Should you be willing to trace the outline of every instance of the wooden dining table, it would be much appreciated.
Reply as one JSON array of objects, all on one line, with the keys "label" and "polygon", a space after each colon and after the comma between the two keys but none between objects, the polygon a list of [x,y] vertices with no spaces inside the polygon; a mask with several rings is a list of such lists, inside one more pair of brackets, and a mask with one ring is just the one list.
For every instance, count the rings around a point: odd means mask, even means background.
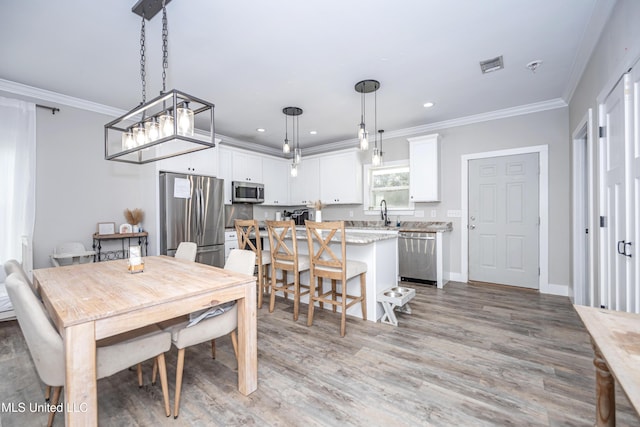
[{"label": "wooden dining table", "polygon": [[640,415],[640,314],[616,311],[590,307],[574,305],[576,311],[583,322],[590,336],[594,354],[596,402],[595,426],[616,426],[615,384],[616,380],[625,393],[636,412]]},{"label": "wooden dining table", "polygon": [[34,270],[34,284],[39,291],[45,306],[63,339],[65,359],[65,421],[68,426],[89,426],[98,424],[96,376],[96,341],[105,338],[233,300],[238,303],[238,390],[246,396],[257,389],[257,337],[256,282],[254,277],[211,266],[165,256],[144,257],[144,272],[129,273],[126,260],[92,263]]}]

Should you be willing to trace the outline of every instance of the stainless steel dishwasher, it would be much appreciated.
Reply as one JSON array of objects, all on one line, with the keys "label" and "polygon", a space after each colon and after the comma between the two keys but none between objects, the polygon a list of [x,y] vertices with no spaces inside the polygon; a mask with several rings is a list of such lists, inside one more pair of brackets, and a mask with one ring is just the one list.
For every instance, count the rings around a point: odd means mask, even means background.
[{"label": "stainless steel dishwasher", "polygon": [[436,233],[422,232],[400,232],[398,239],[399,273],[401,281],[407,281],[430,284],[435,284],[437,279],[436,267],[437,263],[436,240]]}]

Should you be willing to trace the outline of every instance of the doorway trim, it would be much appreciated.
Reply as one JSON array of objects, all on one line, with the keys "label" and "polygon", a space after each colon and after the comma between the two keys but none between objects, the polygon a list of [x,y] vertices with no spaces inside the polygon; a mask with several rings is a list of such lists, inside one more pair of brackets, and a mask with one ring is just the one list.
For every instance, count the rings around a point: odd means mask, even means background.
[{"label": "doorway trim", "polygon": [[[572,135],[573,146],[572,151],[572,216],[573,220],[572,229],[572,292],[570,296],[575,304],[594,306],[596,299],[596,292],[595,279],[597,274],[595,261],[597,234],[598,230],[594,217],[594,200],[593,149],[593,109],[589,108],[586,114],[578,124]],[[583,243],[585,234],[584,229],[589,229],[587,247]],[[586,275],[588,275],[588,282],[585,290]],[[585,206],[587,211],[582,210]]]},{"label": "doorway trim", "polygon": [[470,160],[513,155],[519,154],[538,153],[540,170],[539,177],[539,215],[540,219],[539,234],[539,254],[540,272],[538,285],[539,293],[552,293],[566,295],[566,289],[563,293],[562,289],[550,289],[548,281],[548,187],[548,145],[533,146],[461,155],[461,206],[462,210],[461,225],[461,281],[468,282],[468,191],[468,169]]}]

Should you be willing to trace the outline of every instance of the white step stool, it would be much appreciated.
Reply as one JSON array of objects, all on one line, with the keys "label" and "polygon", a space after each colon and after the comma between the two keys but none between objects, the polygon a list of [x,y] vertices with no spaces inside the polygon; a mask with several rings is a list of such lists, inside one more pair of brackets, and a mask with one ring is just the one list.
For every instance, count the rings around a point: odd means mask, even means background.
[{"label": "white step stool", "polygon": [[408,303],[415,295],[415,289],[404,287],[394,287],[384,290],[378,294],[377,299],[382,305],[384,309],[384,313],[381,319],[381,322],[395,326],[398,326],[398,321],[394,311],[394,309],[403,313],[411,314],[411,308]]}]

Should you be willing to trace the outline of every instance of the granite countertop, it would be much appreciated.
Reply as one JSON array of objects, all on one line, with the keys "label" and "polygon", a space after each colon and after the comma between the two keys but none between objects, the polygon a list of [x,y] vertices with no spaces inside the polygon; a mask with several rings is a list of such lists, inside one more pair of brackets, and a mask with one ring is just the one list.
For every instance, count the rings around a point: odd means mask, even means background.
[{"label": "granite countertop", "polygon": [[[382,232],[369,232],[361,230],[348,229],[346,232],[345,240],[347,244],[370,244],[379,241],[397,238],[397,230],[390,230],[386,233]],[[304,226],[296,226],[296,240],[307,240],[306,229]],[[333,240],[339,241],[340,237],[340,233],[339,232],[335,235]]]},{"label": "granite countertop", "polygon": [[345,221],[345,226],[348,228],[367,229],[386,230],[396,230],[402,232],[442,232],[453,231],[452,222],[437,222],[433,221],[429,222],[409,221],[401,221],[400,226],[394,225],[384,226],[383,221]]}]

